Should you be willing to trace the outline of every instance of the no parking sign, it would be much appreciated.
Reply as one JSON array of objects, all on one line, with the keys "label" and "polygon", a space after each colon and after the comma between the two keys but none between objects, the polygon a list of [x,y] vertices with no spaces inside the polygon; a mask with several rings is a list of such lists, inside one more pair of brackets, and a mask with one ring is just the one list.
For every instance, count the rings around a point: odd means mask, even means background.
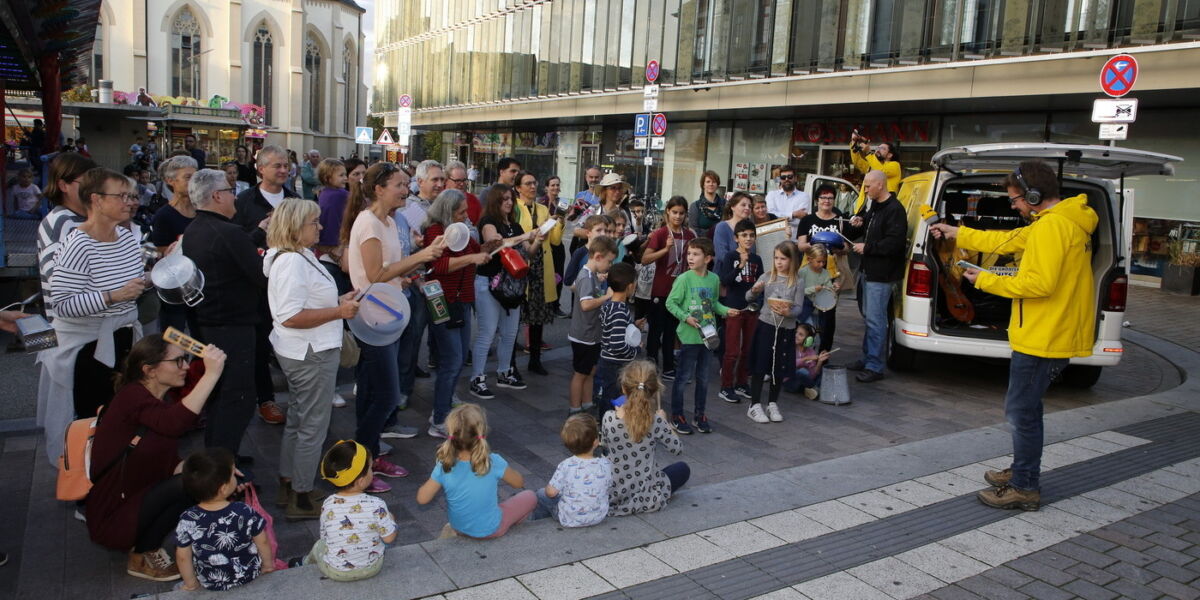
[{"label": "no parking sign", "polygon": [[1101,69],[1100,78],[1101,89],[1108,95],[1112,97],[1122,97],[1131,91],[1138,75],[1138,65],[1136,60],[1133,56],[1126,54],[1120,54],[1109,59]]}]

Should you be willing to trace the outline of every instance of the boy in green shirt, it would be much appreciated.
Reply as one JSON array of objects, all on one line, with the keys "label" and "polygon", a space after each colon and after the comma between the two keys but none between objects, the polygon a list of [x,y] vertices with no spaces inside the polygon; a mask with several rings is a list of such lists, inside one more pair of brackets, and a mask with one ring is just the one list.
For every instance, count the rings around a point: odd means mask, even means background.
[{"label": "boy in green shirt", "polygon": [[[708,270],[708,264],[715,254],[712,241],[706,238],[696,238],[687,242],[687,261],[690,270],[676,278],[665,304],[668,311],[680,321],[676,332],[681,346],[671,398],[671,424],[677,433],[686,435],[694,432],[683,413],[684,389],[695,376],[694,427],[702,433],[710,433],[712,429],[705,414],[707,383],[713,351],[717,344],[716,317],[736,316],[740,311],[726,307],[719,302],[719,278]],[[713,345],[706,346],[706,339]]]}]

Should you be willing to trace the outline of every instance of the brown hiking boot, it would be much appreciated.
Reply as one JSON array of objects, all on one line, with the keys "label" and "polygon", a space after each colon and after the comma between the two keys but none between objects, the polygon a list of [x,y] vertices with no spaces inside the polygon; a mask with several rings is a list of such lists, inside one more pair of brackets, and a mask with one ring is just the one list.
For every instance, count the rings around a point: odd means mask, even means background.
[{"label": "brown hiking boot", "polygon": [[149,580],[162,582],[180,579],[180,575],[177,567],[162,548],[153,551],[142,553],[130,552],[127,564],[127,574]]},{"label": "brown hiking boot", "polygon": [[984,480],[990,485],[997,488],[1009,485],[1012,477],[1012,472],[1011,468],[1007,468],[1001,471],[989,470],[984,473]]},{"label": "brown hiking boot", "polygon": [[982,490],[977,493],[977,497],[982,503],[991,507],[1003,509],[1019,509],[1027,511],[1037,511],[1040,506],[1040,491],[1022,490],[1006,485],[1001,487]]}]

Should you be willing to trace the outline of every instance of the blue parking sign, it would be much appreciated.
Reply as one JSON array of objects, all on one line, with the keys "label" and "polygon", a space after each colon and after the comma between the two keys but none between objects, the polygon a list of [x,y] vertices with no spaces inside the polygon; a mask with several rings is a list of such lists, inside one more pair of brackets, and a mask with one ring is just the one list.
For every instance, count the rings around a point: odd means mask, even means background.
[{"label": "blue parking sign", "polygon": [[635,114],[634,131],[635,137],[644,137],[650,135],[651,114],[647,113]]}]

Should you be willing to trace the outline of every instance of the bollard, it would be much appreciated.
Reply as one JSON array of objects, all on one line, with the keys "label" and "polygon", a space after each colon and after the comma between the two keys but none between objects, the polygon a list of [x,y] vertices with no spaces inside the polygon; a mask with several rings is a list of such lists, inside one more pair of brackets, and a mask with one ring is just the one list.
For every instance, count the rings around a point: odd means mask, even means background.
[{"label": "bollard", "polygon": [[839,366],[824,366],[822,373],[822,379],[820,393],[818,400],[823,403],[833,405],[842,405],[851,403],[849,391],[847,371],[845,367]]}]

